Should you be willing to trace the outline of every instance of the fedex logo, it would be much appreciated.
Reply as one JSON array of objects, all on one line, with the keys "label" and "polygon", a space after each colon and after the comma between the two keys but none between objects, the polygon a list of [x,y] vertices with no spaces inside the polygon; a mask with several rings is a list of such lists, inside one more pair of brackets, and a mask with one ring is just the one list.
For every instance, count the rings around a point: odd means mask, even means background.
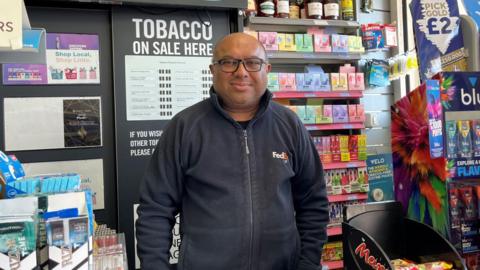
[{"label": "fedex logo", "polygon": [[280,159],[285,160],[283,161],[288,161],[288,154],[285,152],[278,153],[274,151],[272,153],[273,158]]}]

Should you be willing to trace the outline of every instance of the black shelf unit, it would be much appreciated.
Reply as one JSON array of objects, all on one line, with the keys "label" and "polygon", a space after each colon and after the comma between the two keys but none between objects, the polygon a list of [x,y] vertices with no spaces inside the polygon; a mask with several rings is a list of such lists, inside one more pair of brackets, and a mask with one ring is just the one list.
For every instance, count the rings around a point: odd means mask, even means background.
[{"label": "black shelf unit", "polygon": [[390,201],[386,202],[347,206],[343,210],[345,220],[342,224],[343,238],[344,267],[349,270],[366,269],[383,269],[394,269],[390,262],[394,259],[405,258],[420,263],[435,261],[446,261],[453,264],[454,269],[467,269],[455,248],[442,236],[431,227],[422,223],[404,217],[400,202]]}]

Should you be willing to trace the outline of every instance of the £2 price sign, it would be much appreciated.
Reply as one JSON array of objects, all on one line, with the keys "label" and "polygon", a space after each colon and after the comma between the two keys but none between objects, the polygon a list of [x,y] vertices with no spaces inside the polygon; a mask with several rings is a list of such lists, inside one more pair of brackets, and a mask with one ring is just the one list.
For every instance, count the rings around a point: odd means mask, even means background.
[{"label": "\u00a32 price sign", "polygon": [[466,64],[463,46],[463,38],[460,29],[460,22],[458,6],[455,0],[413,0],[410,5],[413,21],[420,63],[420,72],[422,80],[429,78],[436,73],[441,71],[458,70],[463,62]]}]

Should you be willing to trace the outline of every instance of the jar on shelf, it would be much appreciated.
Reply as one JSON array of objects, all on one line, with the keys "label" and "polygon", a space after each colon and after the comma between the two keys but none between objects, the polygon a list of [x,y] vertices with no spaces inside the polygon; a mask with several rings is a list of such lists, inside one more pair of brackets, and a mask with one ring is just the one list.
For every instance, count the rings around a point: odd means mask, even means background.
[{"label": "jar on shelf", "polygon": [[298,0],[290,0],[289,3],[289,18],[294,19],[299,19],[300,17],[300,7],[297,1]]},{"label": "jar on shelf", "polygon": [[266,17],[273,17],[275,12],[275,5],[273,1],[274,0],[260,0],[259,5],[259,16]]},{"label": "jar on shelf", "polygon": [[322,19],[323,11],[323,6],[321,0],[309,0],[305,2],[307,3],[307,5],[306,9],[307,13],[307,17],[310,19]]},{"label": "jar on shelf", "polygon": [[333,20],[339,20],[340,18],[340,5],[339,0],[323,0],[324,15],[324,19]]},{"label": "jar on shelf", "polygon": [[341,0],[341,15],[343,20],[349,21],[353,21],[354,19],[354,13],[353,4],[353,0]]},{"label": "jar on shelf", "polygon": [[297,4],[299,5],[300,11],[300,18],[303,19],[304,19],[308,18],[306,8],[307,10],[307,5],[306,0],[296,0]]},{"label": "jar on shelf", "polygon": [[276,0],[276,8],[277,14],[276,16],[280,18],[289,18],[289,0]]}]

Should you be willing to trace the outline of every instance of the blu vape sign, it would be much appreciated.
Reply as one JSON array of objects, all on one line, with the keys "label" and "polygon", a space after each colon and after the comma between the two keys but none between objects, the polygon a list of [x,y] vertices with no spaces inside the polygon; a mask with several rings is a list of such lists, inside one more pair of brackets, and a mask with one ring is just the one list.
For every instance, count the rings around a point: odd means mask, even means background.
[{"label": "blu vape sign", "polygon": [[[445,70],[463,70],[461,67],[466,64],[466,57],[463,51],[463,39],[460,29],[460,21],[458,7],[456,0],[413,0],[410,5],[413,20],[416,40],[420,63],[420,72],[422,80],[430,78],[436,73]],[[453,64],[456,68],[451,68]]]},{"label": "blu vape sign", "polygon": [[452,82],[449,89],[443,89],[443,91],[452,93],[452,99],[448,108],[444,107],[443,109],[446,111],[473,111],[480,110],[480,72],[445,72],[438,75],[442,77],[443,81],[447,80]]}]

